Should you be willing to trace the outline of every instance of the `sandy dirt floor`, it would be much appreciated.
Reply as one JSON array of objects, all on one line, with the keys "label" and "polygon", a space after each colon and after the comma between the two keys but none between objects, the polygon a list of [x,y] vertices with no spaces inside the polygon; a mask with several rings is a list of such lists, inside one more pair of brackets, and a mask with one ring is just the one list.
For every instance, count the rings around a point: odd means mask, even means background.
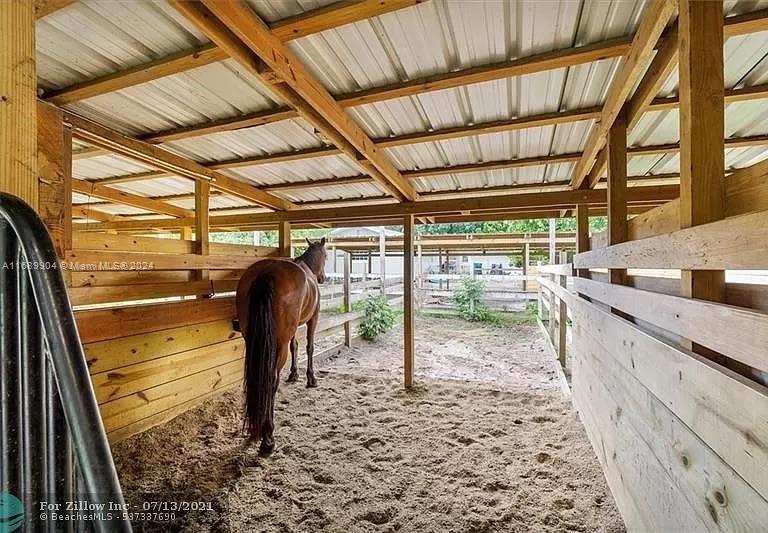
[{"label": "sandy dirt floor", "polygon": [[583,429],[569,401],[562,396],[553,367],[535,325],[487,328],[453,319],[420,319],[417,323],[417,389],[407,393],[401,388],[400,333],[398,328],[374,344],[359,342],[352,352],[318,365],[318,389],[306,389],[301,383],[280,385],[277,407],[277,451],[268,458],[258,457],[256,447],[245,447],[238,431],[241,424],[240,395],[235,390],[171,421],[116,446],[114,452],[127,500],[210,500],[212,511],[184,514],[172,524],[137,524],[136,531],[307,532],[405,532],[624,531],[623,525]]}]

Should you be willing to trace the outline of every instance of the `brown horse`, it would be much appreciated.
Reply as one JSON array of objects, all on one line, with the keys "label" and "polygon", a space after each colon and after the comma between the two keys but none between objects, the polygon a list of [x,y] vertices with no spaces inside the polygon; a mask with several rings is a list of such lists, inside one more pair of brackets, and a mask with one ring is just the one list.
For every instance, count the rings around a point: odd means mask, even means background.
[{"label": "brown horse", "polygon": [[315,242],[307,241],[309,245],[304,254],[292,261],[288,259],[269,259],[260,261],[248,268],[239,281],[236,294],[236,304],[238,319],[245,341],[246,352],[244,385],[245,411],[244,427],[249,433],[251,441],[261,439],[260,452],[268,455],[274,448],[274,402],[279,380],[280,371],[287,361],[289,349],[291,354],[291,367],[288,381],[298,380],[297,361],[298,342],[295,337],[298,327],[303,324],[307,324],[307,387],[317,387],[313,365],[314,337],[319,315],[320,294],[318,284],[325,281],[324,267],[326,261],[325,238]]}]

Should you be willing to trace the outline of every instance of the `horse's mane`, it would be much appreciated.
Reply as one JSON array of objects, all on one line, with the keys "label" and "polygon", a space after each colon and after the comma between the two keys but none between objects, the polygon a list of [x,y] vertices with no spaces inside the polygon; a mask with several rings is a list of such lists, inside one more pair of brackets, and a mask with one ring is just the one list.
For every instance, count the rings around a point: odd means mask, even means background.
[{"label": "horse's mane", "polygon": [[321,250],[321,246],[309,245],[303,254],[294,259],[295,263],[302,262],[308,265],[311,269],[314,265],[315,260]]}]

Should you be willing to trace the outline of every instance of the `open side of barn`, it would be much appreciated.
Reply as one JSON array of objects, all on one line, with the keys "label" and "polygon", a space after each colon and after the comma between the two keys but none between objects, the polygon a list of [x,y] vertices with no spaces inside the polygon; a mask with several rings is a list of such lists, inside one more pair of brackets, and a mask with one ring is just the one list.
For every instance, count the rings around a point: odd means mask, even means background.
[{"label": "open side of barn", "polygon": [[[540,268],[539,313],[561,368],[569,376],[573,400],[626,525],[632,531],[753,530],[768,520],[768,286],[748,273],[768,269],[768,143],[765,73],[768,66],[768,9],[740,12],[743,6],[715,1],[585,2],[541,3],[514,15],[505,3],[466,5],[415,0],[314,4],[233,1],[104,3],[69,0],[8,0],[0,8],[0,191],[18,196],[35,209],[51,233],[76,319],[105,433],[113,444],[163,423],[242,383],[243,339],[233,328],[232,292],[244,268],[264,257],[290,257],[292,229],[402,225],[404,234],[395,246],[403,251],[403,386],[418,387],[414,326],[419,224],[576,217],[575,254],[570,262]],[[278,230],[276,247],[215,243],[212,232]],[[345,326],[345,344],[351,343],[352,279],[346,275],[341,314],[325,317],[320,329]],[[513,19],[523,17],[515,50],[510,50],[509,25],[488,23]],[[527,237],[503,235],[492,246],[515,251]],[[607,232],[589,235],[590,216],[607,216]],[[551,36],[539,21],[564,19],[564,35]]]}]

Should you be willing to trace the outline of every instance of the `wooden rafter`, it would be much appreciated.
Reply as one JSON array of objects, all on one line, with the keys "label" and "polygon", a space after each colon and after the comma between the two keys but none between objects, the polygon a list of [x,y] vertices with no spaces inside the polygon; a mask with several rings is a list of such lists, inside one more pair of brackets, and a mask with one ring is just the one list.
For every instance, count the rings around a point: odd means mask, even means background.
[{"label": "wooden rafter", "polygon": [[353,119],[347,115],[329,93],[270,30],[268,26],[243,2],[204,2],[205,7],[198,3],[175,0],[171,4],[202,30],[234,59],[257,75],[262,76],[254,66],[263,61],[284,83],[273,86],[273,91],[317,128],[347,155],[398,199],[415,200],[419,196],[384,154],[378,151],[373,142]]},{"label": "wooden rafter", "polygon": [[109,187],[99,185],[88,181],[76,179],[72,181],[72,191],[78,193],[91,197],[99,198],[114,203],[131,206],[149,211],[153,213],[165,214],[175,217],[181,218],[193,216],[195,212],[157,200],[130,193]]},{"label": "wooden rafter", "polygon": [[[541,114],[506,120],[494,121],[459,127],[438,129],[438,130],[374,139],[377,148],[387,148],[480,135],[577,122],[599,118],[600,108],[592,107],[576,110]],[[342,154],[341,150],[332,146],[322,146],[288,152],[234,159],[213,164],[208,167],[212,169],[232,168],[286,162]],[[77,151],[73,159],[90,157],[103,153],[96,148]],[[147,178],[169,175],[159,172],[152,174],[146,174]],[[110,178],[115,181],[124,181],[121,177]],[[126,176],[126,180],[133,181],[133,176]],[[137,179],[144,179],[143,175],[135,175]]]},{"label": "wooden rafter", "polygon": [[56,105],[62,105],[120,90],[184,71],[210,64],[228,58],[217,47],[210,45],[204,45],[191,50],[187,50],[127,69],[119,71],[94,79],[75,84],[61,89],[48,92],[44,96],[45,100]]},{"label": "wooden rafter", "polygon": [[337,101],[344,107],[356,106],[457,87],[573,66],[625,55],[629,50],[630,40],[623,38],[563,49],[508,61],[475,67],[448,73],[442,73],[427,77],[338,96]]},{"label": "wooden rafter", "polygon": [[[676,21],[659,41],[657,52],[631,99],[625,103],[628,122],[628,130],[632,130],[646,112],[651,110],[679,108],[679,101],[677,97],[660,99],[656,97],[676,66],[678,59],[678,25]],[[725,38],[761,31],[768,30],[768,10],[763,10],[732,17],[726,19],[723,28]],[[768,87],[763,85],[755,87],[732,89],[725,92],[725,102],[729,102],[765,98],[768,94]],[[594,186],[605,173],[606,163],[606,152],[601,150],[586,180],[590,187]]]},{"label": "wooden rafter", "polygon": [[[122,89],[224,60],[229,57],[226,52],[211,43],[191,50],[186,50],[134,67],[53,91],[45,95],[46,100],[57,105],[68,103]],[[346,24],[373,17],[417,4],[420,0],[365,0],[357,2],[339,2],[280,21],[270,27],[277,38],[285,42]],[[36,6],[54,6],[58,9],[77,0],[37,0]]]},{"label": "wooden rafter", "polygon": [[79,0],[34,0],[35,19],[40,19],[68,6],[77,2]]},{"label": "wooden rafter", "polygon": [[440,129],[432,131],[407,134],[380,139],[375,139],[376,145],[381,148],[385,148],[430,142],[434,142],[471,136],[505,132],[591,120],[599,118],[600,112],[599,106],[569,111],[561,111],[511,119],[479,123],[472,125]]},{"label": "wooden rafter", "polygon": [[580,187],[590,170],[594,161],[604,144],[608,131],[621,111],[631,91],[647,66],[658,40],[667,24],[675,12],[676,4],[673,0],[659,0],[647,4],[638,30],[634,38],[629,52],[609,89],[603,108],[601,120],[593,127],[581,158],[573,172],[571,183],[574,188]]},{"label": "wooden rafter", "polygon": [[459,165],[444,167],[429,168],[403,172],[403,175],[409,179],[431,177],[452,174],[460,174],[474,172],[503,169],[520,168],[550,164],[568,163],[578,161],[582,153],[573,153],[571,154],[564,154],[545,156],[524,158]]},{"label": "wooden rafter", "polygon": [[[496,121],[396,136],[374,140],[377,147],[384,148],[451,139],[544,126],[562,124],[599,118],[601,109],[597,107],[537,115],[506,120]],[[194,126],[176,130],[172,133],[143,136],[139,139],[155,144],[163,142],[204,135],[220,131],[258,126],[272,121],[264,122],[265,112],[259,112],[260,117],[237,122],[239,119],[227,119],[201,127]],[[725,91],[725,103],[763,99],[768,98],[768,83],[755,86],[729,89]],[[267,155],[258,161],[264,164],[287,161],[304,158],[306,150]],[[679,108],[679,99],[675,97],[654,98],[647,107],[647,111],[655,111]],[[107,153],[92,146],[73,152],[73,159],[83,159]],[[274,116],[278,121],[299,116],[294,110],[285,109]],[[318,156],[339,154],[342,152],[334,147],[315,148]]]},{"label": "wooden rafter", "polygon": [[[334,208],[302,209],[281,212],[211,217],[210,224],[215,227],[230,226],[241,227],[262,224],[273,224],[280,221],[316,223],[323,222],[362,220],[371,221],[408,214],[423,216],[505,210],[539,208],[559,209],[572,207],[579,204],[604,205],[606,201],[606,190],[566,190],[554,192],[471,197],[445,200],[427,200],[416,202],[392,203]],[[168,229],[194,225],[194,218],[167,220],[133,220],[117,223],[106,223],[92,226],[92,230],[138,230],[162,227]],[[626,195],[631,204],[658,203],[676,198],[679,193],[678,186],[631,187]]]},{"label": "wooden rafter", "polygon": [[[571,48],[490,65],[443,74],[410,82],[408,88],[399,89],[393,85],[371,89],[361,92],[337,96],[336,100],[340,106],[345,108],[373,101],[382,101],[397,97],[393,95],[403,91],[412,96],[445,88],[458,87],[482,81],[489,81],[581,64],[607,58],[621,56],[629,49],[629,39],[604,41],[583,47]],[[193,126],[172,129],[147,135],[141,139],[154,143],[165,142],[200,136],[218,132],[247,128],[299,117],[299,113],[288,108],[282,107],[274,110],[261,111]],[[590,113],[590,109],[570,112],[573,113]],[[564,112],[561,116],[567,116],[568,112]],[[382,140],[385,144],[391,140]]]},{"label": "wooden rafter", "polygon": [[72,127],[74,136],[95,145],[178,175],[193,179],[210,181],[211,185],[215,188],[272,209],[283,210],[292,208],[292,204],[285,200],[207,168],[196,162],[151,144],[126,136],[69,112],[65,112],[65,119]]},{"label": "wooden rafter", "polygon": [[112,222],[121,220],[120,216],[109,214],[89,205],[75,205],[72,209],[72,214],[73,218],[77,218],[95,220],[105,222]]},{"label": "wooden rafter", "polygon": [[[730,103],[734,102],[755,100],[768,98],[768,83],[755,86],[727,89],[724,94],[725,103]],[[656,111],[674,109],[679,108],[679,99],[676,95],[671,97],[660,97],[654,98],[648,108],[649,111]]]},{"label": "wooden rafter", "polygon": [[[582,153],[557,155],[476,163],[401,172],[405,177],[409,179],[501,169],[527,167],[577,161]],[[346,185],[375,182],[370,176],[362,174],[356,176],[332,178],[282,183],[260,187],[263,191],[280,191],[323,187],[335,185]],[[628,148],[628,157],[677,153],[680,148],[679,142],[659,145],[637,146]],[[100,179],[99,184],[105,185],[123,182],[141,181],[171,175],[170,173],[161,171],[152,171]],[[724,140],[726,149],[768,145],[768,135],[756,135],[744,137],[737,137]],[[207,168],[215,169],[232,168],[240,165],[240,160],[232,160],[232,166],[227,162],[214,163]],[[593,187],[606,175],[596,175],[594,183],[590,173],[590,182]]]},{"label": "wooden rafter", "polygon": [[[290,108],[282,107],[276,109],[256,112],[236,117],[230,117],[202,124],[172,129],[143,136],[141,139],[153,143],[160,143],[205,135],[217,132],[248,128],[298,117],[298,113]],[[733,37],[768,29],[768,9],[727,18],[724,22],[724,32],[726,37]],[[753,88],[733,89],[726,91],[726,102],[768,97],[768,86],[758,86]],[[674,30],[665,32],[657,45],[659,50],[653,63],[661,63],[663,58],[667,58],[674,48],[668,44],[675,42]],[[653,99],[648,110],[656,110],[666,108],[674,108],[678,106],[677,98]],[[354,94],[338,97],[339,104],[345,107],[352,105]],[[81,151],[80,157],[87,157],[100,153],[96,148]],[[568,65],[578,64],[580,58],[584,59],[588,56],[575,53],[569,56],[573,63]],[[433,90],[426,80],[422,80],[423,90],[416,94]],[[381,146],[395,145],[396,139],[381,140]],[[605,54],[613,45],[614,41],[603,42]],[[639,94],[653,87],[649,81],[647,87],[638,89]],[[530,69],[532,64],[537,56],[526,58]],[[630,118],[639,116],[636,110],[630,112]],[[463,70],[453,74],[461,77]],[[505,68],[505,64],[496,64],[500,68]],[[562,51],[564,57],[568,55],[568,51]],[[478,125],[478,135],[483,125]],[[432,140],[440,140],[437,134]],[[489,123],[487,127],[492,128],[494,123]],[[427,142],[431,139],[426,140],[412,142]],[[414,134],[413,138],[418,138],[419,134]],[[410,136],[402,136],[404,141]],[[624,46],[629,47],[628,39]],[[655,70],[651,67],[649,75]],[[496,131],[506,131],[504,128]],[[600,43],[594,45],[599,48]],[[493,70],[489,65],[488,70]],[[469,83],[469,77],[465,81]],[[566,115],[570,112],[562,112]]]}]

